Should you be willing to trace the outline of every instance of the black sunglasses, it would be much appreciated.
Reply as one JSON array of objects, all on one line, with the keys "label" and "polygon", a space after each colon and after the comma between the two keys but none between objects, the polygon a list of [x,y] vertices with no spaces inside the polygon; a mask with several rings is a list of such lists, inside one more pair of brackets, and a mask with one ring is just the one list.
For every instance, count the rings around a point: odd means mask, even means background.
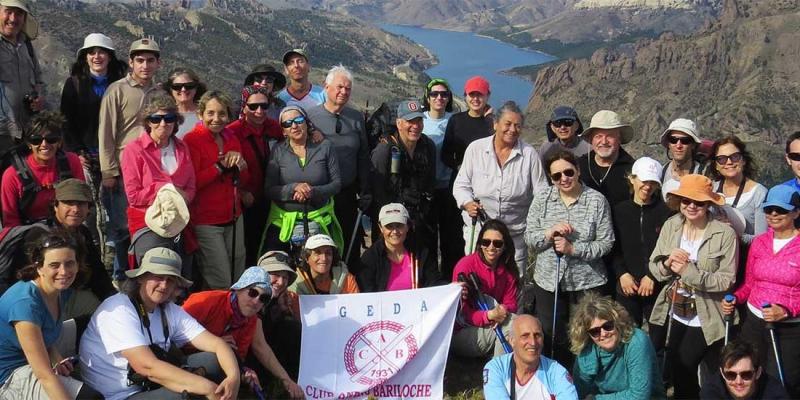
[{"label": "black sunglasses", "polygon": [[146,119],[149,123],[156,124],[160,124],[162,120],[166,123],[175,123],[178,118],[177,114],[173,113],[168,113],[166,114],[152,114],[146,117]]},{"label": "black sunglasses", "polygon": [[697,207],[704,207],[708,204],[707,203],[703,201],[697,201],[692,199],[686,198],[682,198],[681,200],[681,204],[688,207],[690,204],[694,204]]},{"label": "black sunglasses", "polygon": [[550,175],[551,179],[553,182],[557,182],[561,180],[562,176],[562,174],[567,177],[574,177],[575,175],[575,170],[573,169],[566,169],[566,170],[559,172],[553,173]]},{"label": "black sunglasses", "polygon": [[281,122],[280,125],[284,128],[289,128],[295,123],[299,125],[303,124],[306,120],[305,116],[300,115],[302,116],[298,116],[293,119],[286,120]]},{"label": "black sunglasses", "polygon": [[268,83],[273,83],[274,81],[274,77],[270,75],[266,74],[258,74],[260,75],[255,75],[253,78],[254,82],[261,82],[265,81]]},{"label": "black sunglasses", "polygon": [[173,83],[170,85],[171,89],[177,92],[181,91],[183,89],[187,90],[187,91],[196,89],[199,85],[195,82],[188,82],[184,83]]},{"label": "black sunglasses", "polygon": [[485,247],[489,247],[490,244],[494,246],[494,247],[498,249],[502,249],[504,246],[504,241],[502,240],[480,239],[478,242],[480,246]]},{"label": "black sunglasses", "polygon": [[789,152],[791,153],[787,153],[787,156],[790,160],[795,161],[800,161],[800,153],[794,152]]},{"label": "black sunglasses", "polygon": [[714,161],[715,160],[717,164],[722,165],[726,164],[729,160],[734,163],[736,163],[740,162],[743,158],[743,154],[740,152],[736,152],[729,155],[719,155],[714,157]]},{"label": "black sunglasses", "polygon": [[735,381],[737,377],[741,377],[744,381],[752,381],[755,375],[755,370],[747,370],[739,372],[731,371],[722,371],[723,378],[727,381]]},{"label": "black sunglasses", "polygon": [[269,103],[246,103],[246,107],[251,111],[255,111],[259,108],[260,108],[265,111],[269,108]]},{"label": "black sunglasses", "polygon": [[588,334],[593,338],[599,338],[601,333],[601,329],[606,332],[611,332],[615,330],[615,325],[613,321],[607,321],[600,326],[588,329]]},{"label": "black sunglasses", "polygon": [[572,120],[563,119],[561,120],[551,121],[551,123],[554,127],[558,128],[563,127],[570,127],[576,122]]},{"label": "black sunglasses", "polygon": [[44,135],[46,136],[38,135],[32,135],[27,138],[28,143],[32,145],[39,145],[43,142],[41,141],[45,141],[49,144],[54,144],[59,143],[62,139],[62,135]]},{"label": "black sunglasses", "polygon": [[336,118],[335,129],[335,133],[340,134],[342,130],[342,123],[340,114],[335,114]]},{"label": "black sunglasses", "polygon": [[443,98],[449,98],[450,96],[450,92],[448,91],[433,91],[429,92],[429,97],[432,98],[440,97]]},{"label": "black sunglasses", "polygon": [[669,135],[668,140],[670,144],[676,144],[680,142],[680,143],[684,145],[688,145],[694,143],[694,141],[691,137],[677,136],[670,136]]},{"label": "black sunglasses", "polygon": [[268,301],[269,302],[271,298],[270,294],[266,293],[261,294],[254,288],[249,288],[247,293],[249,297],[254,298],[258,298],[261,303],[266,305]]},{"label": "black sunglasses", "polygon": [[791,210],[787,210],[783,208],[778,206],[770,205],[771,206],[767,206],[763,207],[763,210],[764,214],[769,215],[774,213],[780,215],[785,215],[792,211]]}]

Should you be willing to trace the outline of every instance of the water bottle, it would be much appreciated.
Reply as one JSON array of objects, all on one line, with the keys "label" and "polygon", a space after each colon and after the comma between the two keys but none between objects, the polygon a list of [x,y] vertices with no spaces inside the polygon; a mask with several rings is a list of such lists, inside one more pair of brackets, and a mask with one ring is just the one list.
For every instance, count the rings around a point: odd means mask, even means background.
[{"label": "water bottle", "polygon": [[391,146],[391,166],[390,170],[391,174],[400,174],[400,166],[401,158],[400,149],[395,146]]}]

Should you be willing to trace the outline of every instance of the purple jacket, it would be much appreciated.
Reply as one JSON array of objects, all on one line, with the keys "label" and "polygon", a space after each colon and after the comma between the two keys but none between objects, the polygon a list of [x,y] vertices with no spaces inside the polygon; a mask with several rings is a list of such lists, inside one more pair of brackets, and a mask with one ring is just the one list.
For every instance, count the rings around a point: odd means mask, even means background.
[{"label": "purple jacket", "polygon": [[773,254],[773,240],[774,232],[770,227],[766,233],[756,236],[750,246],[746,267],[744,283],[734,294],[740,304],[746,301],[758,308],[764,303],[778,304],[787,309],[791,318],[800,316],[800,235],[794,238],[776,254]]}]

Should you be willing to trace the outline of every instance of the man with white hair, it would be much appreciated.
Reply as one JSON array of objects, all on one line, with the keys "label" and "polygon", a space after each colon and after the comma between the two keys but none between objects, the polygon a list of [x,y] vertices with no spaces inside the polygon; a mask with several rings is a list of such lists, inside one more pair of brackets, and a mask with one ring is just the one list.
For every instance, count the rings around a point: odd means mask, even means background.
[{"label": "man with white hair", "polygon": [[287,51],[283,56],[282,60],[285,68],[285,73],[289,81],[285,88],[278,93],[276,97],[284,102],[287,106],[294,105],[299,106],[307,110],[315,106],[325,102],[325,92],[321,87],[313,85],[310,81],[309,76],[311,65],[305,50],[300,48]]},{"label": "man with white hair", "polygon": [[[348,106],[352,88],[352,74],[345,66],[340,65],[332,67],[326,77],[324,86],[325,100],[322,104],[308,109],[308,116],[315,126],[332,144],[338,158],[342,179],[342,189],[334,198],[335,213],[345,234],[344,253],[350,246],[351,234],[358,225],[356,219],[358,207],[364,212],[369,205],[371,197],[368,193],[369,170],[370,166],[369,151],[363,115],[358,111]],[[360,236],[357,236],[350,259],[344,260],[348,267],[356,265],[360,255]]]}]

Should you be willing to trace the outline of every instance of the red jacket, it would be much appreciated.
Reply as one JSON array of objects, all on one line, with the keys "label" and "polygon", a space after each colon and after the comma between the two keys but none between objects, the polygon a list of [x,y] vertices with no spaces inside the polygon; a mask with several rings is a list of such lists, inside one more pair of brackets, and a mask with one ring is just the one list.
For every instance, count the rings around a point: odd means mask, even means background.
[{"label": "red jacket", "polygon": [[[186,134],[184,141],[189,149],[195,172],[197,193],[190,207],[191,220],[193,225],[215,225],[232,223],[241,213],[241,199],[238,192],[234,187],[231,173],[221,173],[215,166],[219,159],[220,155],[212,133],[202,123],[198,123],[193,130]],[[226,128],[222,133],[223,143],[222,155],[230,151],[241,152],[241,145],[235,134]],[[240,173],[239,185],[246,185],[249,179],[249,163],[248,168]]]},{"label": "red jacket", "polygon": [[208,331],[216,336],[232,335],[237,347],[236,352],[241,359],[245,359],[249,351],[255,333],[257,314],[246,319],[244,325],[234,330],[229,329],[233,318],[233,312],[229,290],[210,290],[196,293],[189,296],[182,306],[184,310],[194,318]]},{"label": "red jacket", "polygon": [[140,136],[126,146],[122,153],[120,162],[125,189],[129,205],[127,210],[129,227],[131,238],[140,229],[145,226],[144,216],[147,209],[152,203],[158,191],[163,185],[170,183],[185,193],[187,203],[191,203],[196,194],[195,179],[195,173],[187,145],[177,137],[173,137],[176,158],[178,166],[177,170],[171,175],[163,171],[161,161],[161,152],[147,132],[143,132]]},{"label": "red jacket", "polygon": [[[247,163],[250,176],[249,180],[247,184],[241,185],[241,189],[250,192],[256,199],[255,205],[263,203],[262,206],[266,204],[263,200],[265,198],[264,187],[264,178],[265,172],[269,159],[270,149],[267,141],[270,139],[283,140],[283,133],[277,121],[267,118],[262,126],[257,127],[247,123],[242,119],[237,119],[226,127],[235,133],[242,147],[242,155]],[[252,146],[254,141],[257,149]]]}]

